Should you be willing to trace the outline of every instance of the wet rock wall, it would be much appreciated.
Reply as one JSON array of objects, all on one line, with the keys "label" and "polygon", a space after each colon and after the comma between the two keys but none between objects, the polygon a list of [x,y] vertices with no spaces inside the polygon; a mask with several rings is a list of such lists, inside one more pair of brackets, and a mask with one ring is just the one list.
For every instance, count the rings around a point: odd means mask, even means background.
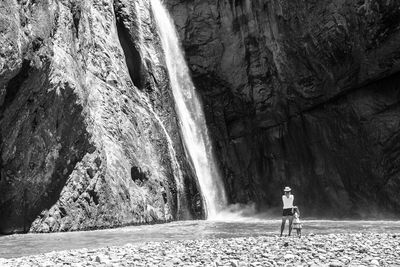
[{"label": "wet rock wall", "polygon": [[1,2],[0,105],[0,233],[66,231],[110,227],[132,224],[163,222],[178,219],[198,218],[203,216],[200,198],[192,169],[186,158],[180,136],[162,53],[149,10],[149,1],[14,1]]},{"label": "wet rock wall", "polygon": [[400,199],[396,193],[400,187],[399,163],[400,158],[398,142],[400,135],[399,114],[400,22],[400,4],[396,1],[300,1],[271,0],[249,1],[210,1],[206,0],[188,1],[169,0],[168,4],[182,39],[182,43],[197,87],[202,94],[207,118],[224,175],[230,202],[255,202],[260,210],[275,211],[279,215],[281,189],[286,185],[290,185],[305,216],[314,217],[384,217],[396,215],[400,209]]}]

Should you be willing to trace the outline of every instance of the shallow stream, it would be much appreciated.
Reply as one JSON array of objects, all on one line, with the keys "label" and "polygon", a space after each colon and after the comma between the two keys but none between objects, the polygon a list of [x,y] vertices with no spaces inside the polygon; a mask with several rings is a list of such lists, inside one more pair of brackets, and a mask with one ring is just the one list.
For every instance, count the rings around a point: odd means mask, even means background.
[{"label": "shallow stream", "polygon": [[[89,249],[110,246],[120,246],[128,243],[132,244],[151,241],[195,239],[223,238],[249,236],[274,235],[279,235],[280,221],[276,220],[249,219],[240,221],[183,221],[154,225],[132,226],[114,229],[80,232],[53,233],[47,234],[25,234],[4,236],[0,236],[0,257],[5,258],[19,257],[24,256],[62,250],[85,248]],[[388,232],[400,234],[400,221],[338,221],[316,220],[307,220],[303,222],[303,232],[305,235],[313,233],[318,234],[342,233],[349,232],[374,232],[381,233]],[[284,232],[287,233],[287,226]]]}]

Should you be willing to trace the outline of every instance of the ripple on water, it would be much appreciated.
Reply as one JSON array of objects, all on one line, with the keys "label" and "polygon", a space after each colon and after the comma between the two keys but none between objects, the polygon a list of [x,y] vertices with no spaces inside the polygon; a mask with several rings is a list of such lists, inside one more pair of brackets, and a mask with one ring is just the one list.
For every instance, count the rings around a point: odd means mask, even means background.
[{"label": "ripple on water", "polygon": [[[82,232],[53,233],[49,234],[28,234],[20,235],[0,236],[0,257],[7,258],[16,257],[63,250],[85,248],[91,249],[108,246],[120,246],[129,243],[136,243],[154,241],[223,238],[269,235],[278,235],[280,224],[280,220],[274,220],[248,219],[250,220],[232,221],[183,221],[154,225],[132,226],[113,229]],[[389,232],[400,232],[400,221],[340,221],[318,220],[307,220],[303,222],[303,233],[306,235],[310,233],[326,234],[335,233],[362,232],[376,232],[380,233]]]}]

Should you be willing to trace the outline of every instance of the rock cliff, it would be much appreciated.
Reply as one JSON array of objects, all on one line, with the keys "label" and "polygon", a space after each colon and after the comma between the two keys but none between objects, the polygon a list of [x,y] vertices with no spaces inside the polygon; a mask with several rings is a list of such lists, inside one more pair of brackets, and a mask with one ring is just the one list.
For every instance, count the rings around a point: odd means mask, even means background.
[{"label": "rock cliff", "polygon": [[[167,0],[167,4],[175,20],[195,83],[202,96],[208,123],[231,203],[256,203],[259,210],[280,210],[281,187],[288,185],[293,187],[297,202],[305,216],[368,217],[390,216],[400,210],[400,35],[400,3],[396,0],[329,0],[311,1],[293,0],[225,1],[197,0],[193,1]],[[181,140],[165,63],[148,0],[35,0],[9,0],[0,3],[0,233],[68,231],[204,217],[196,179]]]},{"label": "rock cliff", "polygon": [[304,1],[300,0],[220,1],[203,0],[191,1],[169,0],[168,5],[176,23],[197,88],[202,94],[208,122],[224,174],[227,191],[231,202],[255,202],[260,210],[280,207],[281,190],[286,184],[293,187],[297,202],[305,216],[356,217],[374,217],[387,216],[400,211],[400,99],[400,2],[395,0],[362,1],[342,0]]},{"label": "rock cliff", "polygon": [[0,8],[0,215],[0,233],[65,231],[118,226],[129,224],[160,222],[178,219],[198,218],[204,216],[193,170],[186,158],[180,136],[163,55],[150,11],[148,1],[102,0],[79,1],[31,0],[1,1]]}]

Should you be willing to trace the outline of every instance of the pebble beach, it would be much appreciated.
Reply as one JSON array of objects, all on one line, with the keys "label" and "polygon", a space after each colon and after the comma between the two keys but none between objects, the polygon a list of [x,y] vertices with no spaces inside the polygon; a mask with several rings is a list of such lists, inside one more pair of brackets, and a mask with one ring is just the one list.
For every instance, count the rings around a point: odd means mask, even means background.
[{"label": "pebble beach", "polygon": [[154,242],[138,244],[127,244],[123,246],[115,246],[96,249],[84,249],[60,251],[43,254],[7,259],[0,258],[0,266],[333,266],[400,266],[400,233],[356,233],[352,234],[309,234],[300,238],[293,236],[289,237],[267,236],[232,238]]}]

